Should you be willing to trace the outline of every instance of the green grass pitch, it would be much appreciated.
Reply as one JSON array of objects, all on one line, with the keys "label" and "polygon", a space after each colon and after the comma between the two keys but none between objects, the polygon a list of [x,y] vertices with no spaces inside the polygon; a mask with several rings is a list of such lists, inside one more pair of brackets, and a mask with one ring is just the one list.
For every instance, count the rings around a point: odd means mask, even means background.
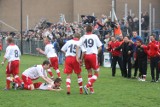
[{"label": "green grass pitch", "polygon": [[[150,83],[150,69],[148,69],[148,71],[147,82],[139,82],[138,80],[134,79],[127,79],[120,77],[120,72],[117,68],[117,72],[116,77],[111,77],[111,69],[102,67],[101,68],[99,77],[95,84],[94,83],[95,94],[91,95],[80,95],[79,92],[76,75],[74,73],[72,76],[71,91],[71,95],[66,95],[65,80],[66,75],[63,74],[63,66],[60,66],[63,81],[62,83],[62,87],[64,90],[60,92],[46,91],[37,90],[33,91],[19,90],[17,91],[13,90],[7,91],[3,91],[3,90],[5,86],[5,66],[1,66],[0,69],[0,107],[160,107],[160,83]],[[36,64],[41,64],[45,57],[39,57],[35,56],[23,55],[21,58],[21,62],[20,69],[22,73],[26,68],[27,68]],[[83,67],[83,73],[82,71],[83,79],[83,84],[86,84],[87,80],[87,73],[85,69]],[[1,62],[2,60],[2,55],[0,58]],[[55,71],[52,72],[56,75]]]}]

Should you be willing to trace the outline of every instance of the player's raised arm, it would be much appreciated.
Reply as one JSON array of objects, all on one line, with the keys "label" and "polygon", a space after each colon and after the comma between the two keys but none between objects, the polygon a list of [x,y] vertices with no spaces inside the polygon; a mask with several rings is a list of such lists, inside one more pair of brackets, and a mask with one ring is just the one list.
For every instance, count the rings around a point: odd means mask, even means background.
[{"label": "player's raised arm", "polygon": [[45,53],[42,49],[38,48],[36,48],[37,51],[42,54],[45,55]]}]

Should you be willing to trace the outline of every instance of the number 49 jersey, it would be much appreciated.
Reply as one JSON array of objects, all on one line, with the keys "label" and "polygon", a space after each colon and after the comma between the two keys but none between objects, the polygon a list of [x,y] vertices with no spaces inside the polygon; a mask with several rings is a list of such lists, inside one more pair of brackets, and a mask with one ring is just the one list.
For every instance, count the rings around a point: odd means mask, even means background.
[{"label": "number 49 jersey", "polygon": [[91,35],[85,35],[81,37],[78,44],[76,45],[80,46],[84,46],[84,47],[86,50],[86,54],[98,54],[98,49],[97,48],[102,46],[102,44],[97,35],[93,34],[89,34]]},{"label": "number 49 jersey", "polygon": [[[63,46],[61,50],[67,53],[65,55],[66,57],[69,56],[76,56],[76,45],[77,45],[79,41],[77,40],[72,40],[74,39],[67,41],[65,45]],[[83,52],[85,52],[86,51],[82,45],[81,50]],[[79,52],[79,56],[81,56],[80,53],[82,52]]]},{"label": "number 49 jersey", "polygon": [[20,60],[21,53],[17,45],[11,44],[13,45],[9,45],[6,49],[6,52],[4,56],[8,61],[9,62],[17,60]]}]

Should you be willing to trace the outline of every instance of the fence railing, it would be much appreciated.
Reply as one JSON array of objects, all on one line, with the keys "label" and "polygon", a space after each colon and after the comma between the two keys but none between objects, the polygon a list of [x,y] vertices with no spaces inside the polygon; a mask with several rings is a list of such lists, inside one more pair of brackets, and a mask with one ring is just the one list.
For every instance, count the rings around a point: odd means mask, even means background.
[{"label": "fence railing", "polygon": [[[42,40],[23,40],[22,44],[23,42],[23,54],[38,55],[36,56],[40,55],[42,54],[39,54],[36,50],[36,48],[39,48],[44,49],[44,44]],[[19,39],[14,39],[15,44],[21,49],[21,40]],[[4,52],[7,46],[6,41],[5,39],[4,39],[2,39],[3,50]]]}]

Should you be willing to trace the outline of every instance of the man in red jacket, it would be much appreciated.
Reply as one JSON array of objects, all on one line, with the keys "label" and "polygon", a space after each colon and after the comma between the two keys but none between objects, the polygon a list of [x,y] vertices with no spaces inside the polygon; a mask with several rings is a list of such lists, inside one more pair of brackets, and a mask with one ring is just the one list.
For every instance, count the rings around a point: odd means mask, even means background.
[{"label": "man in red jacket", "polygon": [[[160,72],[158,68],[158,63],[160,59],[159,56],[160,56],[159,49],[159,45],[158,41],[155,40],[155,35],[152,34],[150,37],[151,42],[148,44],[148,54],[150,58],[150,65],[151,71],[152,81],[150,82],[158,82],[159,78],[159,74]],[[154,70],[156,67],[156,81],[155,78],[155,74]]]},{"label": "man in red jacket", "polygon": [[118,63],[121,71],[122,77],[123,75],[122,60],[121,51],[115,49],[121,45],[119,41],[118,42],[114,36],[112,36],[111,39],[111,41],[107,49],[110,53],[111,51],[112,57],[112,65],[111,63],[112,67],[112,75],[114,78],[116,71],[116,65],[118,61]]}]

